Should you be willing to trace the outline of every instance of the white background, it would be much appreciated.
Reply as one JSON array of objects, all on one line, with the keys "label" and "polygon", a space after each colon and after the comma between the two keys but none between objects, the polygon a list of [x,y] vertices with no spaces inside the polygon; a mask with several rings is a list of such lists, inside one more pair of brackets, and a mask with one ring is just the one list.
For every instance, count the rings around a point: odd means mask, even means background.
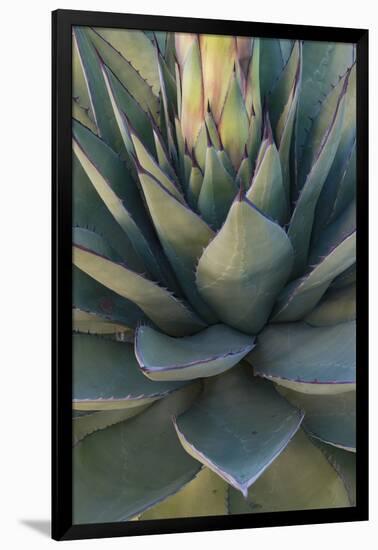
[{"label": "white background", "polygon": [[[369,28],[371,51],[370,78],[372,82],[370,110],[371,130],[376,130],[377,100],[377,20],[373,0],[297,0],[231,0],[227,2],[196,0],[185,1],[151,0],[117,1],[83,0],[79,2],[27,1],[6,0],[2,5],[0,75],[1,108],[0,113],[1,159],[0,200],[1,270],[0,309],[3,326],[1,333],[0,400],[2,408],[1,450],[0,519],[1,524],[0,539],[3,548],[43,549],[58,544],[48,539],[50,504],[50,132],[50,11],[57,8],[83,9],[246,20]],[[378,541],[377,516],[377,494],[372,499],[370,523],[311,526],[190,534],[62,543],[65,547],[102,548],[160,549],[187,548],[206,546],[237,546],[267,550],[278,547],[289,550],[324,548],[357,549],[360,545],[371,549],[373,537]],[[375,227],[371,237],[371,244],[377,236],[377,215],[372,206],[377,204],[377,172],[376,163],[370,177],[371,188],[370,203],[371,217]],[[377,438],[372,436],[376,428],[377,398],[371,422],[372,461],[376,470],[371,472],[371,490],[377,489]],[[376,368],[372,357],[370,389],[378,391]],[[377,139],[371,134],[370,150],[372,159],[377,156]],[[377,302],[377,285],[371,285],[371,310]],[[373,255],[371,281],[377,280],[376,259]],[[372,347],[376,344],[371,333]]]}]

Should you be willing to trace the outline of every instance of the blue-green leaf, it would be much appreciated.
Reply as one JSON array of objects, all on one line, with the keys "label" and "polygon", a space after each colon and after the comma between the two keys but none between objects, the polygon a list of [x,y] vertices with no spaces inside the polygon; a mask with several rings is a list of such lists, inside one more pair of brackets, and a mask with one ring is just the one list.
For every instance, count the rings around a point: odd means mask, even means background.
[{"label": "blue-green leaf", "polygon": [[307,274],[303,277],[292,282],[284,289],[278,298],[273,314],[272,320],[275,322],[283,322],[300,320],[315,307],[330,285],[332,280],[353,264],[356,260],[356,234],[355,232],[348,236],[335,248],[316,266]]},{"label": "blue-green leaf", "polygon": [[303,417],[302,413],[291,405],[277,393],[273,386],[267,382],[254,378],[246,365],[242,364],[224,374],[205,381],[204,390],[189,409],[175,420],[176,429],[181,442],[188,453],[211,469],[231,485],[246,495],[249,488],[277,457],[284,449],[298,429]]},{"label": "blue-green leaf", "polygon": [[202,254],[197,267],[197,285],[200,293],[223,322],[239,330],[255,335],[265,324],[278,294],[287,280],[292,267],[293,253],[289,239],[283,229],[266,217],[246,199],[237,198],[232,205],[226,221],[221,229]]},{"label": "blue-green leaf", "polygon": [[100,283],[119,295],[132,301],[158,326],[169,334],[180,336],[193,333],[204,327],[203,322],[182,303],[167,290],[159,286],[155,283],[132,271],[123,265],[100,253],[94,245],[93,239],[89,238],[87,243],[79,243],[74,245],[73,256],[73,261],[76,266]]},{"label": "blue-green leaf", "polygon": [[342,323],[331,327],[311,327],[303,322],[268,325],[258,336],[257,346],[246,358],[254,368],[255,373],[295,391],[312,394],[334,394],[347,392],[355,389],[356,373],[356,347],[355,322]]},{"label": "blue-green leaf", "polygon": [[347,491],[341,478],[322,453],[317,447],[300,429],[287,447],[250,489],[246,499],[237,491],[230,487],[229,492],[229,513],[233,514],[287,511],[292,510],[310,510],[326,508],[346,507],[350,505]]},{"label": "blue-green leaf", "polygon": [[75,481],[73,485],[73,524],[124,521],[130,519],[175,493],[196,476],[200,468],[199,463],[191,458],[181,447],[172,424],[171,417],[185,411],[198,392],[198,387],[191,385],[154,404],[140,415],[90,435],[73,448],[73,474]]},{"label": "blue-green leaf", "polygon": [[80,334],[73,334],[73,408],[77,410],[110,410],[128,408],[144,405],[165,397],[171,392],[178,389],[182,384],[175,382],[152,382],[141,373],[134,352],[132,344],[108,340],[99,336]]},{"label": "blue-green leaf", "polygon": [[140,326],[136,332],[135,339],[135,353],[140,366],[146,376],[153,380],[186,380],[209,377],[222,373],[237,364],[254,346],[254,337],[248,336],[224,325],[219,324],[210,327],[192,336],[181,338],[172,338],[147,326]]},{"label": "blue-green leaf", "polygon": [[285,388],[280,388],[280,393],[291,403],[296,407],[304,411],[305,415],[302,425],[310,435],[319,439],[326,443],[342,448],[349,451],[355,451],[356,443],[356,395],[355,391],[350,391],[345,393],[334,395],[313,395],[296,392]]}]

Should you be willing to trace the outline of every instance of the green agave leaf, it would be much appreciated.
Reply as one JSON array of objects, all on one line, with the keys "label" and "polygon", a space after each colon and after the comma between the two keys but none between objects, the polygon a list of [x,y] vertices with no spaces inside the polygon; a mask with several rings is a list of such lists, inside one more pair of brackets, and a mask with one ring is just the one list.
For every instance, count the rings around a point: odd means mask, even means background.
[{"label": "green agave leaf", "polygon": [[200,465],[183,450],[177,439],[171,419],[172,415],[177,415],[188,407],[198,392],[198,386],[194,385],[175,392],[166,399],[158,401],[141,414],[133,418],[92,434],[75,446],[73,452],[73,474],[75,481],[73,485],[73,524],[92,523],[128,520],[141,513],[179,490],[197,475]]},{"label": "green agave leaf", "polygon": [[137,415],[144,411],[150,404],[144,404],[146,405],[132,407],[132,408],[116,410],[94,411],[87,411],[87,414],[81,415],[72,419],[73,437],[73,446],[78,443],[88,435],[97,431],[102,430],[120,422],[124,421]]},{"label": "green agave leaf", "polygon": [[281,49],[280,42],[278,39],[266,38],[260,38],[260,76],[261,98],[268,96],[281,74],[285,64]]},{"label": "green agave leaf", "polygon": [[73,334],[73,408],[77,410],[108,410],[130,408],[147,404],[167,396],[171,392],[178,389],[182,384],[175,382],[152,382],[142,374],[136,360],[132,344],[109,340],[93,335]]},{"label": "green agave leaf", "polygon": [[228,515],[227,504],[228,486],[222,479],[207,468],[203,468],[192,481],[191,481],[176,494],[166,499],[157,505],[143,513],[139,518],[141,520],[153,520],[177,518],[192,517],[199,517],[217,515]]},{"label": "green agave leaf", "polygon": [[153,223],[163,248],[168,259],[188,300],[203,318],[211,322],[217,319],[199,294],[195,282],[195,268],[198,258],[213,237],[214,233],[199,216],[180,202],[171,194],[151,175],[139,169],[139,178]]},{"label": "green agave leaf", "polygon": [[73,119],[78,121],[89,129],[94,133],[97,134],[98,130],[96,125],[93,120],[89,117],[88,110],[80,105],[78,101],[74,100],[72,102],[72,113]]},{"label": "green agave leaf", "polygon": [[332,283],[330,288],[335,289],[342,288],[356,282],[356,265],[355,263],[352,265],[337,277],[336,277]]},{"label": "green agave leaf", "polygon": [[285,221],[287,216],[288,208],[285,190],[283,184],[281,165],[279,154],[274,143],[271,138],[268,143],[263,143],[262,147],[264,150],[262,157],[255,171],[250,187],[247,192],[246,197],[268,217],[282,225]]},{"label": "green agave leaf", "polygon": [[257,210],[247,199],[238,198],[232,205],[224,225],[202,254],[197,267],[197,285],[201,295],[224,323],[249,334],[256,334],[266,322],[278,293],[288,278],[292,265],[293,253],[290,242],[283,230]]},{"label": "green agave leaf", "polygon": [[102,235],[107,242],[111,242],[114,249],[120,258],[128,264],[135,271],[142,272],[144,268],[143,264],[134,249],[129,239],[114,218],[96,191],[76,156],[74,154],[72,158],[73,170],[73,183],[72,202],[73,226],[88,227],[96,231]]},{"label": "green agave leaf", "polygon": [[[146,216],[139,194],[134,182],[129,179],[128,186],[126,184],[128,179],[127,174],[122,162],[110,149],[93,135],[85,135],[86,129],[78,126],[77,133],[80,141],[76,141],[74,129],[73,150],[97,192],[117,222],[129,238],[136,253],[140,258],[148,273],[154,278],[166,284],[170,281],[165,277],[164,266],[159,265],[162,261],[160,252],[157,247],[152,230],[144,220]],[[117,193],[118,188],[124,188],[123,193],[127,196],[126,200],[121,198]],[[91,150],[91,155],[87,155],[87,150]],[[96,157],[96,163],[91,159]],[[87,146],[85,151],[82,146]],[[92,141],[97,139],[97,142]]]},{"label": "green agave leaf", "polygon": [[246,365],[242,365],[205,382],[204,389],[189,410],[175,419],[175,425],[180,441],[188,453],[211,469],[228,483],[240,491],[246,496],[249,488],[284,449],[299,427],[303,417],[301,412],[289,405],[268,382],[254,378]]},{"label": "green agave leaf", "polygon": [[300,41],[296,41],[293,46],[288,60],[284,67],[274,88],[269,98],[269,113],[277,143],[280,144],[285,126],[287,122],[287,116],[290,108],[289,106],[293,100],[293,91],[297,85],[301,67],[301,58],[302,54]]},{"label": "green agave leaf", "polygon": [[[159,100],[152,88],[122,54],[118,51],[94,29],[86,28],[87,35],[101,57],[103,61],[117,77],[132,97],[136,99],[145,112],[150,112],[156,121],[158,120],[159,104]],[[141,57],[144,57],[144,50],[141,50]]]},{"label": "green agave leaf", "polygon": [[153,133],[156,151],[158,163],[162,171],[167,174],[169,178],[173,181],[177,181],[177,176],[172,166],[170,159],[170,155],[167,149],[159,128],[155,125],[151,118],[151,123],[153,127]]},{"label": "green agave leaf", "polygon": [[192,209],[197,210],[198,197],[199,197],[203,181],[203,174],[198,166],[193,165],[190,174],[187,192],[187,197],[189,205]]},{"label": "green agave leaf", "polygon": [[336,471],[342,480],[348,493],[350,503],[351,507],[356,505],[356,454],[341,449],[334,446],[328,445],[323,443],[318,440],[314,440],[316,444],[320,449],[329,462]]},{"label": "green agave leaf", "polygon": [[345,170],[342,175],[342,177],[338,186],[337,191],[329,221],[332,223],[343,211],[354,198],[356,193],[356,178],[357,174],[356,169],[356,142],[354,141],[351,149],[351,153],[345,164]]},{"label": "green agave leaf", "polygon": [[262,115],[260,81],[260,43],[261,39],[257,38],[252,38],[252,52],[249,63],[247,76],[245,98],[245,107],[250,118],[253,112],[256,119],[256,126],[261,129]]},{"label": "green agave leaf", "polygon": [[73,262],[80,269],[112,291],[134,302],[156,325],[169,334],[180,336],[195,332],[204,327],[202,321],[183,304],[168,291],[155,283],[132,271],[123,265],[98,253],[91,238],[85,246],[75,244],[73,251]]},{"label": "green agave leaf", "polygon": [[331,253],[333,249],[337,248],[349,235],[356,231],[356,203],[354,199],[341,214],[338,218],[327,226],[319,233],[310,250],[309,259],[309,263],[313,265],[319,263],[323,258]]},{"label": "green agave leaf", "polygon": [[338,289],[331,288],[324,296],[315,308],[304,318],[305,322],[313,326],[327,326],[354,320],[356,317],[356,284],[352,283],[351,285]]},{"label": "green agave leaf", "polygon": [[355,389],[355,349],[356,345],[355,322],[349,322],[330,327],[312,327],[302,322],[281,324],[269,325],[259,334],[256,348],[245,359],[253,366],[256,374],[269,379],[280,385],[299,392],[320,395],[331,395],[347,392]]},{"label": "green agave leaf", "polygon": [[296,392],[285,388],[279,388],[280,393],[292,404],[305,412],[305,416],[302,425],[310,435],[319,439],[324,442],[349,451],[355,451],[356,445],[356,396],[355,391],[334,395],[313,395]]},{"label": "green agave leaf", "polygon": [[200,43],[200,52],[202,64],[202,72],[204,95],[203,99],[204,111],[209,104],[216,123],[218,124],[223,110],[233,71],[236,55],[236,49],[235,38],[230,36],[208,35],[202,34],[199,39]]},{"label": "green agave leaf", "polygon": [[195,39],[191,44],[181,71],[182,78],[181,83],[182,98],[181,115],[181,125],[182,133],[190,150],[192,149],[196,141],[202,122],[204,115],[204,103],[201,60],[200,49],[198,39]]},{"label": "green agave leaf", "polygon": [[348,495],[343,483],[335,470],[329,463],[318,448],[317,448],[300,429],[287,447],[250,489],[246,499],[231,487],[229,489],[229,513],[233,514],[286,511],[293,510],[308,510],[326,508],[346,507],[350,505]]},{"label": "green agave leaf", "polygon": [[254,338],[238,332],[224,325],[218,324],[210,327],[192,336],[178,339],[170,337],[147,326],[140,326],[135,335],[135,353],[140,366],[146,376],[153,380],[188,380],[198,378],[204,378],[222,373],[237,364],[254,346]]},{"label": "green agave leaf", "polygon": [[[345,107],[345,99],[348,83],[348,77],[346,77],[340,93],[337,99],[336,108],[331,119],[327,111],[327,128],[325,133],[319,132],[319,137],[321,133],[320,144],[315,155],[313,157],[313,164],[307,176],[291,219],[288,234],[293,245],[295,253],[295,260],[293,272],[294,276],[298,275],[304,268],[307,262],[307,258],[315,212],[317,202],[324,183],[335,156],[340,141]],[[327,110],[325,108],[318,120],[322,121]],[[319,125],[323,131],[322,124]]]},{"label": "green agave leaf", "polygon": [[97,313],[76,308],[73,308],[72,313],[72,318],[73,330],[81,333],[100,334],[127,333],[132,331],[125,325],[118,324],[113,322],[105,315],[102,316]]},{"label": "green agave leaf", "polygon": [[211,225],[215,229],[219,229],[223,224],[228,212],[237,192],[237,188],[233,179],[224,167],[217,154],[213,146],[209,146],[207,150],[204,176],[198,200],[198,208],[205,221]]},{"label": "green agave leaf", "polygon": [[217,126],[216,125],[209,105],[208,105],[206,114],[204,122],[203,122],[196,141],[194,148],[194,157],[202,171],[204,171],[205,167],[207,150],[209,145],[213,145],[218,152],[222,146],[219,135]]},{"label": "green agave leaf", "polygon": [[76,309],[96,315],[97,319],[107,320],[110,324],[135,328],[138,324],[147,320],[143,312],[132,302],[111,291],[90,277],[84,272],[73,266],[73,305]]},{"label": "green agave leaf", "polygon": [[116,50],[125,59],[129,62],[129,63],[151,87],[156,96],[160,90],[159,78],[154,48],[153,44],[143,31],[121,29],[101,28],[95,27],[94,32],[98,34]]},{"label": "green agave leaf", "polygon": [[72,88],[73,104],[80,105],[86,113],[89,120],[94,124],[94,116],[91,103],[91,99],[89,94],[84,72],[79,53],[77,43],[73,35],[72,46]]},{"label": "green agave leaf", "polygon": [[250,184],[252,175],[252,164],[250,158],[246,155],[242,160],[236,176],[236,183],[239,188],[243,188],[243,190],[247,190]]},{"label": "green agave leaf", "polygon": [[179,201],[183,204],[185,201],[179,189],[178,185],[175,181],[170,179],[166,173],[162,170],[153,158],[148,152],[136,134],[131,131],[131,138],[135,149],[135,153],[138,161],[143,170],[150,173],[168,191]]},{"label": "green agave leaf", "polygon": [[248,137],[249,127],[249,120],[241,90],[235,72],[234,72],[231,78],[229,87],[218,125],[219,133],[224,149],[226,150],[235,169],[237,170],[243,157]]},{"label": "green agave leaf", "polygon": [[134,149],[131,147],[129,135],[125,140],[125,130],[123,127],[123,115],[124,115],[140,137],[143,142],[150,153],[155,155],[155,145],[153,135],[153,127],[157,125],[149,111],[146,113],[135,98],[131,95],[118,79],[106,65],[101,62],[101,67],[116,120],[126,148],[129,153],[133,153]]},{"label": "green agave leaf", "polygon": [[74,27],[73,34],[84,72],[93,111],[94,119],[100,135],[109,146],[118,153],[123,152],[123,146],[121,136],[115,119],[114,119],[112,107],[102,72],[100,58],[90,39],[90,29],[83,27]]},{"label": "green agave leaf", "polygon": [[282,292],[278,298],[272,317],[273,322],[283,322],[300,320],[314,308],[331,284],[332,280],[353,264],[356,260],[356,234],[355,232],[348,236],[334,249],[311,271],[303,277],[290,283]]},{"label": "green agave leaf", "polygon": [[344,75],[347,69],[352,65],[355,56],[354,51],[354,45],[342,43],[332,42],[304,41],[303,46],[303,70],[301,90],[298,108],[298,113],[296,121],[296,156],[299,162],[301,159],[303,148],[312,124],[312,117],[315,117],[319,111],[319,104],[337,83],[340,75]]}]

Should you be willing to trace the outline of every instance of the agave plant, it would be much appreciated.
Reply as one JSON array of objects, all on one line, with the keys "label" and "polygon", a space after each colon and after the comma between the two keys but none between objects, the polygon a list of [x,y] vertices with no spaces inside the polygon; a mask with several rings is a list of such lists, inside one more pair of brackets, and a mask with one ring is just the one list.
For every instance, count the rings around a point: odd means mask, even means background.
[{"label": "agave plant", "polygon": [[73,346],[74,522],[81,523],[354,506],[355,502],[355,67],[353,45],[223,36],[159,33],[110,29],[75,28],[73,34],[73,264]]}]

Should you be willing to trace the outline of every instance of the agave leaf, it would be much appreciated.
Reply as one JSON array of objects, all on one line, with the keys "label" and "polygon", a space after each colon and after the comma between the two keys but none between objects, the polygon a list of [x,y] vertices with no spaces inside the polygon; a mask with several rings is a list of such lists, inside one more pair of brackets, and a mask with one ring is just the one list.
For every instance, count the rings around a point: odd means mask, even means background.
[{"label": "agave leaf", "polygon": [[155,122],[149,111],[147,114],[142,108],[136,99],[134,99],[127,90],[107,66],[101,62],[101,67],[116,120],[126,148],[130,154],[135,150],[130,146],[129,135],[126,141],[124,137],[124,129],[122,124],[123,116],[125,115],[148,150],[153,155],[155,155],[155,147],[152,129]]},{"label": "agave leaf", "polygon": [[197,205],[203,181],[203,174],[198,166],[193,165],[190,174],[187,192],[187,197],[189,205],[192,209],[197,210]]},{"label": "agave leaf", "polygon": [[[342,88],[337,100],[336,108],[330,123],[326,132],[322,134],[320,144],[314,157],[312,166],[308,174],[292,216],[288,233],[295,252],[295,260],[293,272],[294,276],[298,275],[306,265],[308,252],[316,205],[323,185],[333,161],[340,141],[342,127],[345,107],[345,97],[348,85],[348,78],[346,77]],[[318,120],[322,121],[325,113],[323,111]],[[327,114],[327,122],[330,118]]]},{"label": "agave leaf", "polygon": [[268,96],[280,76],[285,65],[285,61],[283,57],[279,40],[274,38],[260,38],[260,79],[261,97],[263,98]]},{"label": "agave leaf", "polygon": [[236,183],[238,187],[244,189],[242,190],[247,190],[250,184],[252,175],[252,166],[250,158],[246,155],[242,160],[236,176]]},{"label": "agave leaf", "polygon": [[144,32],[137,30],[132,30],[105,28],[97,28],[92,30],[99,35],[107,42],[123,57],[150,86],[155,95],[159,95],[160,87],[159,78],[155,55],[154,47],[150,39],[146,36]]},{"label": "agave leaf", "polygon": [[331,288],[324,296],[315,308],[304,318],[305,322],[313,326],[327,326],[354,320],[356,317],[356,284],[352,283],[351,285],[338,289]]},{"label": "agave leaf", "polygon": [[100,284],[85,273],[74,266],[73,267],[73,304],[74,308],[94,314],[100,319],[106,320],[113,325],[119,325],[134,328],[141,322],[145,322],[147,318],[142,311],[134,303],[119,296]]},{"label": "agave leaf", "polygon": [[319,238],[319,234],[323,231],[325,227],[333,222],[348,206],[354,200],[356,189],[356,142],[354,140],[348,152],[343,156],[342,161],[337,162],[337,156],[331,168],[320,195],[316,210],[312,238],[313,243]]},{"label": "agave leaf", "polygon": [[75,40],[84,72],[92,107],[95,122],[100,136],[112,149],[118,153],[122,152],[123,146],[121,137],[118,126],[113,116],[113,111],[102,72],[100,58],[89,37],[89,29],[82,27],[75,27],[73,31]]},{"label": "agave leaf", "polygon": [[348,495],[343,483],[335,470],[329,463],[320,451],[300,429],[287,447],[250,489],[246,500],[236,491],[230,487],[229,492],[229,513],[234,514],[317,509],[326,508],[345,507],[350,505]]},{"label": "agave leaf", "polygon": [[310,435],[319,439],[324,442],[346,450],[355,452],[356,444],[356,393],[353,391],[335,395],[313,395],[296,392],[285,388],[280,388],[280,393],[292,404],[306,413],[302,425]]},{"label": "agave leaf", "polygon": [[209,103],[216,123],[218,124],[221,116],[230,82],[236,57],[236,42],[234,37],[227,36],[207,35],[200,35],[200,51],[202,63],[203,87],[204,91],[203,104],[204,113]]},{"label": "agave leaf", "polygon": [[83,107],[76,100],[72,100],[72,113],[73,119],[78,121],[89,129],[94,133],[97,134],[98,130],[96,125],[93,120],[89,117],[88,110]]},{"label": "agave leaf", "polygon": [[251,117],[253,112],[256,119],[256,123],[261,129],[262,115],[260,85],[260,38],[254,38],[252,42],[252,54],[250,58],[247,76],[245,98],[245,105],[249,117]]},{"label": "agave leaf", "polygon": [[80,57],[77,43],[73,34],[72,47],[72,94],[74,102],[78,105],[80,105],[87,114],[89,120],[94,124],[94,116],[91,103],[91,99],[89,94],[84,71]]},{"label": "agave leaf", "polygon": [[348,494],[351,507],[356,505],[356,454],[341,449],[334,446],[328,445],[314,439],[315,443],[320,449],[329,462],[336,471],[343,482]]},{"label": "agave leaf", "polygon": [[172,194],[179,202],[183,203],[185,202],[176,182],[169,177],[159,166],[143,145],[138,136],[131,130],[130,132],[132,141],[134,146],[137,159],[142,169],[154,176],[164,188]]},{"label": "agave leaf", "polygon": [[74,244],[73,261],[76,266],[100,283],[119,295],[132,301],[158,326],[164,331],[170,334],[179,336],[198,331],[204,326],[201,320],[168,291],[155,283],[132,271],[124,265],[100,254],[91,235],[86,244]]},{"label": "agave leaf", "polygon": [[330,286],[331,289],[336,289],[343,288],[351,284],[356,282],[356,264],[354,263],[347,269],[333,280],[332,284]]},{"label": "agave leaf", "polygon": [[237,364],[254,346],[254,338],[238,332],[224,325],[218,324],[210,327],[192,336],[181,338],[172,338],[147,326],[140,326],[135,335],[135,353],[140,366],[146,376],[152,380],[188,380],[198,378],[204,378],[222,373]]},{"label": "agave leaf", "polygon": [[240,88],[235,72],[233,72],[227,94],[218,124],[219,134],[224,148],[228,154],[235,170],[237,170],[243,157],[248,137],[249,127],[249,120]]},{"label": "agave leaf", "polygon": [[356,260],[356,234],[355,232],[348,236],[334,249],[311,271],[303,277],[292,282],[284,289],[278,298],[273,314],[272,320],[275,322],[283,322],[300,320],[315,307],[330,285],[333,279],[353,264]]},{"label": "agave leaf", "polygon": [[198,200],[198,208],[205,221],[211,225],[215,229],[219,229],[226,218],[228,212],[237,192],[237,188],[233,179],[224,167],[217,154],[213,146],[208,146],[206,156],[205,170]]},{"label": "agave leaf", "polygon": [[179,414],[188,407],[198,392],[198,387],[191,385],[154,404],[141,414],[133,418],[92,434],[75,446],[73,452],[73,473],[75,481],[73,488],[73,523],[110,522],[123,521],[131,518],[178,491],[198,473],[200,465],[185,452],[178,441],[170,416]]},{"label": "agave leaf", "polygon": [[133,270],[141,272],[144,268],[143,264],[134,249],[129,239],[114,218],[99,196],[77,158],[74,154],[73,157],[73,198],[73,226],[85,227],[89,227],[102,235],[107,242],[111,242],[115,251],[122,260],[126,261]]},{"label": "agave leaf", "polygon": [[89,38],[104,62],[117,77],[133,98],[137,99],[140,105],[145,112],[150,112],[156,121],[158,120],[159,105],[159,101],[152,88],[122,54],[120,53],[94,29],[87,28],[86,31]]},{"label": "agave leaf", "polygon": [[346,70],[351,66],[354,60],[354,45],[350,44],[312,41],[304,41],[303,46],[303,70],[301,91],[298,108],[298,113],[296,121],[296,136],[295,141],[297,162],[301,160],[304,145],[312,124],[312,117],[316,116],[319,110],[319,104],[337,83],[340,75],[345,74]]},{"label": "agave leaf", "polygon": [[309,263],[313,265],[320,261],[334,249],[341,244],[346,237],[356,231],[356,203],[354,199],[341,214],[338,218],[327,226],[319,233],[310,250],[309,259]]},{"label": "agave leaf", "polygon": [[179,65],[181,71],[185,63],[191,47],[197,39],[197,35],[190,33],[175,33],[175,51]]},{"label": "agave leaf", "polygon": [[[121,162],[116,156],[112,157],[112,152],[100,147],[92,148],[92,157],[96,158],[98,165],[97,167],[77,140],[73,138],[73,150],[94,187],[113,216],[128,237],[135,251],[152,277],[166,284],[168,281],[158,259],[161,255],[157,249],[157,244],[153,245],[154,239],[151,229],[144,220],[142,203],[134,184],[130,186],[126,204],[115,192],[120,179],[126,173]],[[103,174],[110,172],[111,180],[107,179]],[[127,177],[125,177],[122,183],[125,188]],[[129,212],[135,213],[135,220]],[[98,153],[105,153],[101,158]],[[108,169],[115,167],[113,172]],[[101,145],[100,141],[94,145]],[[121,165],[117,166],[117,159]],[[143,233],[140,228],[146,229]],[[82,136],[85,137],[96,137],[94,136]],[[141,223],[137,223],[140,219]]]},{"label": "agave leaf", "polygon": [[157,48],[156,55],[156,63],[158,68],[161,92],[166,125],[168,125],[171,118],[172,117],[177,114],[176,106],[177,104],[177,88],[175,80],[159,50],[158,46],[156,43]]},{"label": "agave leaf", "polygon": [[355,322],[349,322],[330,327],[312,327],[302,322],[281,324],[269,325],[259,334],[256,348],[246,358],[254,368],[255,373],[271,380],[280,385],[299,392],[320,395],[332,395],[355,390],[355,348],[356,344],[355,329]]},{"label": "agave leaf", "polygon": [[72,313],[72,318],[73,330],[81,333],[100,334],[109,334],[131,332],[129,328],[125,325],[118,324],[111,321],[107,316],[77,308],[73,308]]},{"label": "agave leaf", "polygon": [[79,416],[73,417],[72,421],[73,435],[73,445],[75,445],[87,436],[97,431],[102,430],[120,422],[127,420],[143,412],[150,404],[144,404],[146,405],[136,406],[131,408],[115,410],[95,411],[87,411],[87,413]]},{"label": "agave leaf", "polygon": [[77,410],[110,410],[128,408],[144,405],[167,396],[171,392],[178,389],[182,384],[175,382],[152,382],[142,374],[136,360],[132,344],[109,340],[93,335],[73,334],[73,408]]},{"label": "agave leaf", "polygon": [[186,412],[175,419],[175,425],[180,441],[188,453],[211,469],[226,481],[246,496],[249,488],[284,449],[299,427],[303,414],[282,398],[269,383],[253,377],[247,366],[242,364],[224,374],[206,381],[203,392]]},{"label": "agave leaf", "polygon": [[283,183],[280,157],[274,142],[270,140],[268,144],[263,143],[264,152],[258,166],[257,166],[249,189],[246,195],[247,199],[249,200],[267,216],[282,225],[286,219],[287,215],[288,207],[286,195]]},{"label": "agave leaf", "polygon": [[159,128],[153,123],[153,133],[156,151],[158,163],[162,171],[167,174],[169,178],[173,181],[177,181],[177,176],[172,166],[170,159],[170,155],[167,149]]},{"label": "agave leaf", "polygon": [[204,112],[204,102],[202,76],[201,60],[199,44],[196,38],[192,43],[187,54],[182,70],[182,79],[181,83],[182,87],[181,124],[182,133],[190,150],[192,149],[196,141],[202,123]]},{"label": "agave leaf", "polygon": [[290,99],[293,100],[293,90],[297,83],[301,67],[301,58],[302,54],[300,41],[296,41],[293,47],[289,58],[281,73],[277,82],[269,98],[269,113],[277,144],[281,143],[284,129],[287,122],[287,116],[289,111]]},{"label": "agave leaf", "polygon": [[238,198],[232,205],[225,223],[222,228],[202,254],[197,267],[197,285],[201,295],[218,315],[223,322],[237,329],[255,335],[264,325],[270,313],[277,295],[289,276],[292,266],[293,252],[288,238],[282,229],[263,215],[246,199]]},{"label": "agave leaf", "polygon": [[143,513],[138,519],[143,520],[152,520],[191,517],[197,517],[217,515],[228,515],[227,502],[228,486],[222,479],[207,468],[203,468],[192,481],[182,488],[179,492]]},{"label": "agave leaf", "polygon": [[198,258],[215,234],[204,221],[186,206],[181,203],[160,184],[152,175],[140,170],[139,177],[151,217],[153,221],[162,246],[169,261],[188,300],[205,320],[212,321],[217,319],[199,294],[195,282],[195,268]]}]

